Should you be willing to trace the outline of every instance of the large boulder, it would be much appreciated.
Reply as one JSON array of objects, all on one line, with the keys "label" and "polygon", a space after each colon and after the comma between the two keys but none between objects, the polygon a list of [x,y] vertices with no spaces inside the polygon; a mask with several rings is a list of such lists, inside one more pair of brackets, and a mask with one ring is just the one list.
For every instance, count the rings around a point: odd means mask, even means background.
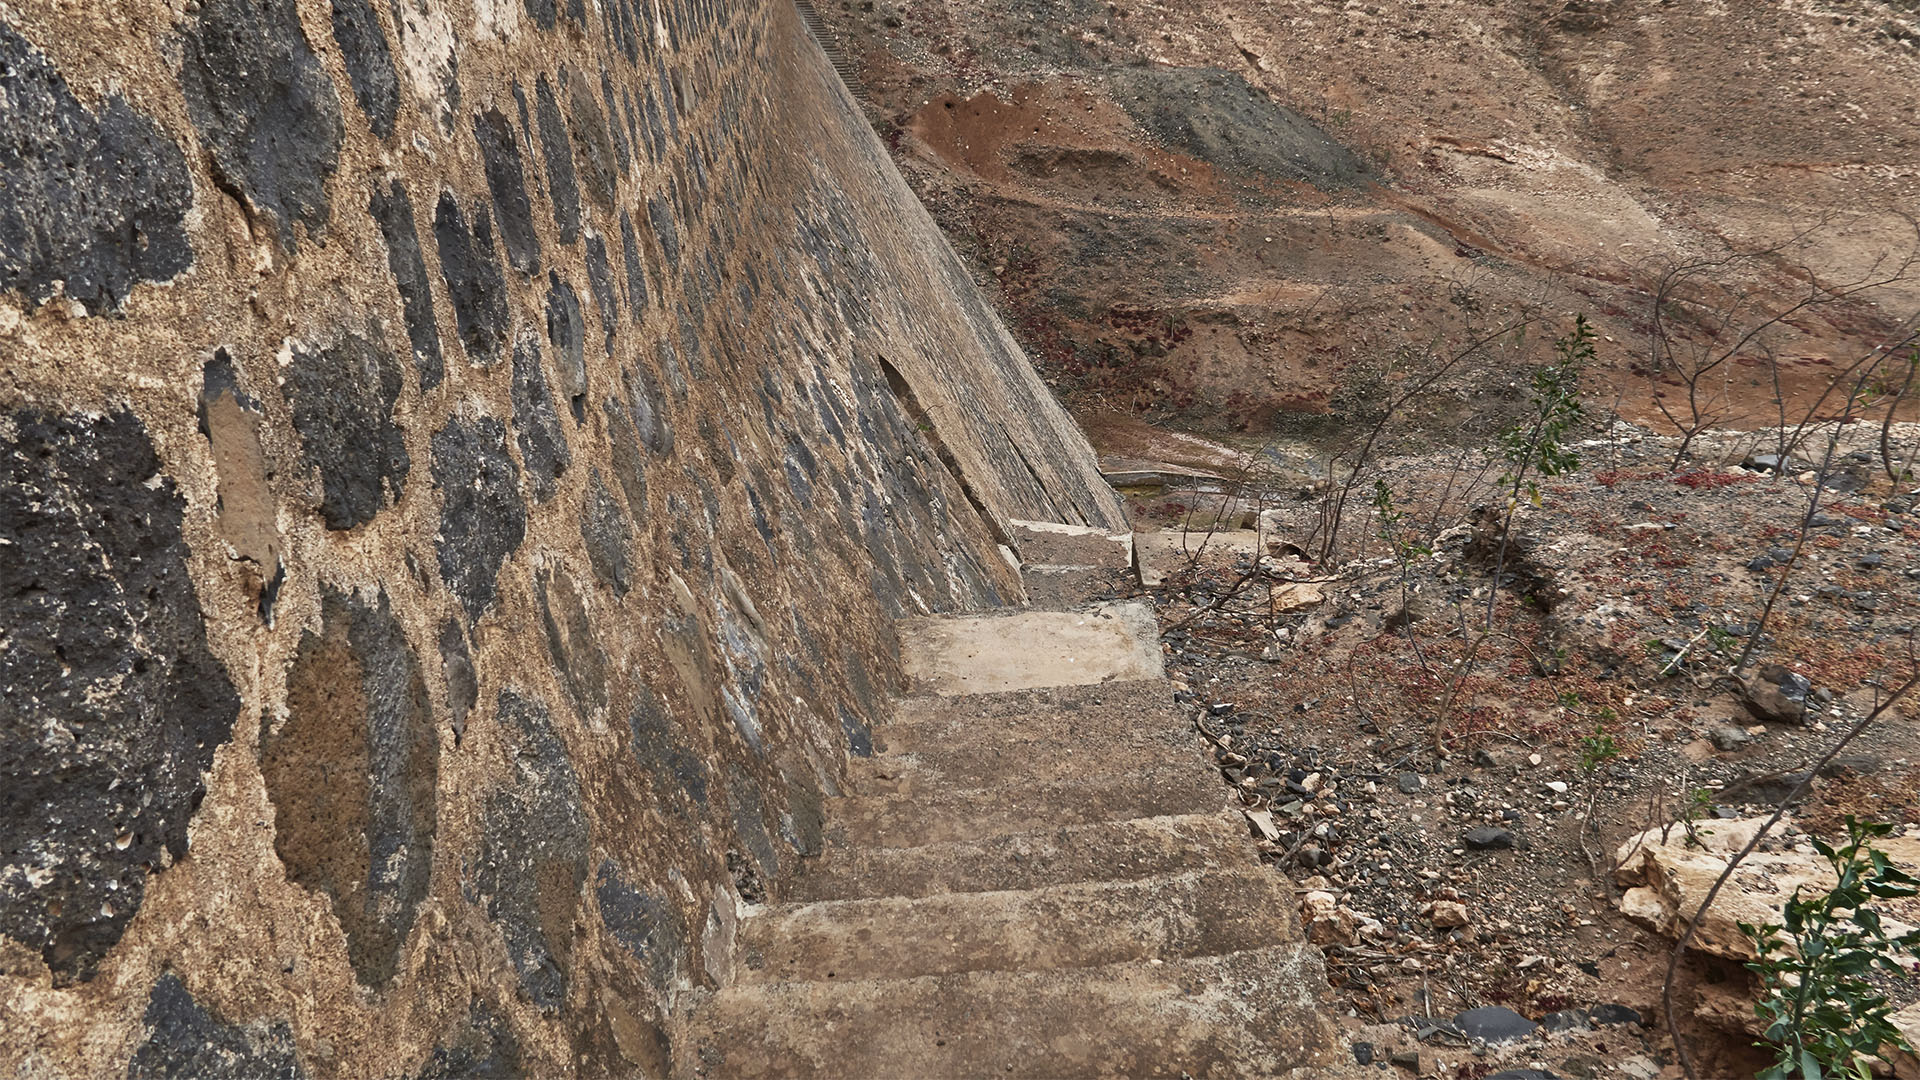
[{"label": "large boulder", "polygon": [[[1684,828],[1652,829],[1625,840],[1616,854],[1616,882],[1628,888],[1618,902],[1623,913],[1677,939],[1733,856],[1746,845],[1765,818],[1701,823],[1692,838]],[[1756,958],[1752,943],[1738,927],[1743,922],[1758,925],[1780,921],[1784,906],[1797,890],[1826,891],[1836,880],[1825,860],[1814,851],[1755,851],[1743,861],[1714,901],[1695,936],[1693,948],[1743,961]],[[1920,835],[1879,839],[1875,846],[1908,873],[1920,872]],[[1889,933],[1904,933],[1901,923],[1920,924],[1920,900],[1884,905]]]}]

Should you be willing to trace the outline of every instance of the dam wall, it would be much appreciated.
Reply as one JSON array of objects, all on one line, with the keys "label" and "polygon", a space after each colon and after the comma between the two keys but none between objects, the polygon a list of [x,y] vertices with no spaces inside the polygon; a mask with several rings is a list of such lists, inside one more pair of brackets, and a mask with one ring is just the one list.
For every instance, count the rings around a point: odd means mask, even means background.
[{"label": "dam wall", "polygon": [[787,0],[136,0],[90,5],[33,0],[0,5],[0,920],[0,1076],[260,1077],[657,1076],[667,1073],[679,997],[729,981],[741,906],[769,900],[822,841],[822,812],[851,756],[866,755],[900,675],[894,619],[1020,604],[1011,520],[1126,527],[1089,451],[900,178]]}]

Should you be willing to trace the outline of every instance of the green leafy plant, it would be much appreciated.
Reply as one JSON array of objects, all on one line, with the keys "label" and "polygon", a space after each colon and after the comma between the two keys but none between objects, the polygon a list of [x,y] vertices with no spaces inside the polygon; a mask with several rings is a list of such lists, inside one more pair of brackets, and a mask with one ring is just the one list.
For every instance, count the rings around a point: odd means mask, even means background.
[{"label": "green leafy plant", "polygon": [[1574,330],[1554,342],[1555,362],[1536,369],[1532,377],[1534,415],[1502,431],[1498,440],[1508,469],[1500,479],[1501,486],[1510,490],[1510,501],[1517,501],[1523,492],[1536,507],[1540,502],[1538,478],[1559,476],[1576,470],[1582,462],[1577,452],[1563,440],[1585,415],[1579,380],[1582,370],[1595,359],[1595,334],[1584,315],[1577,316]]},{"label": "green leafy plant", "polygon": [[1896,936],[1888,934],[1873,901],[1913,897],[1920,883],[1891,864],[1871,840],[1891,834],[1891,825],[1859,821],[1850,814],[1846,819],[1847,842],[1838,849],[1816,838],[1812,845],[1834,870],[1836,884],[1824,893],[1806,896],[1798,889],[1784,907],[1782,923],[1757,926],[1742,922],[1739,928],[1754,942],[1758,958],[1746,966],[1760,976],[1765,996],[1756,1005],[1756,1014],[1766,1023],[1764,1044],[1778,1051],[1775,1063],[1759,1075],[1759,1080],[1823,1080],[1828,1077],[1870,1077],[1870,1062],[1884,1043],[1911,1049],[1890,1019],[1894,1007],[1867,977],[1876,969],[1899,972],[1898,956],[1920,954],[1920,929]]},{"label": "green leafy plant", "polygon": [[1596,723],[1593,733],[1581,739],[1581,769],[1588,773],[1592,773],[1602,764],[1618,757],[1619,751],[1615,741],[1601,724]]},{"label": "green leafy plant", "polygon": [[1704,788],[1690,790],[1686,801],[1681,808],[1680,821],[1690,846],[1704,847],[1703,835],[1711,835],[1711,831],[1698,829],[1698,823],[1711,817],[1715,808],[1712,790]]}]

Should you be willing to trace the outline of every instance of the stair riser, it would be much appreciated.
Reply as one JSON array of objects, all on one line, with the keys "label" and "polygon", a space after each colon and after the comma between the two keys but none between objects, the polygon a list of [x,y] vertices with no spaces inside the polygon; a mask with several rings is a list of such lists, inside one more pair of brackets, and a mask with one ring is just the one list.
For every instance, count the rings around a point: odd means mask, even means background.
[{"label": "stair riser", "polygon": [[785,896],[795,902],[892,897],[921,897],[947,893],[1027,889],[1100,880],[1127,881],[1197,870],[1250,866],[1255,861],[1242,824],[1225,814],[1207,814],[1049,829],[1039,833],[1001,837],[986,842],[889,849],[833,849],[790,881]]},{"label": "stair riser", "polygon": [[1043,890],[780,907],[756,915],[742,927],[743,983],[934,975],[987,970],[1013,971],[1096,966],[1151,959],[1178,959],[1263,948],[1297,938],[1291,889],[1276,872],[1261,870],[1190,875],[1141,882],[1088,884]]},{"label": "stair riser", "polygon": [[736,1078],[913,1076],[950,1078],[1175,1077],[1277,1076],[1296,1066],[1334,1063],[1332,1030],[1315,1009],[1311,991],[1325,984],[1317,952],[1290,946],[1225,956],[1059,972],[995,972],[928,978],[830,984],[793,983],[738,987],[722,992],[695,1011],[695,1029],[676,1042],[682,1075],[692,1075],[695,1060],[711,1062],[703,1074]]}]

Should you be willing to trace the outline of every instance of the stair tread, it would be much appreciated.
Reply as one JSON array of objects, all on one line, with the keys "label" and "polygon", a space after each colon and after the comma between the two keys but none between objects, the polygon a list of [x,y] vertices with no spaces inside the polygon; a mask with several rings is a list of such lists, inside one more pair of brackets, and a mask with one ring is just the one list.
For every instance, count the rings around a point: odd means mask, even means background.
[{"label": "stair tread", "polygon": [[829,840],[849,846],[907,847],[1037,830],[1051,824],[1070,824],[1217,811],[1227,796],[1222,784],[1190,756],[1183,760],[1150,762],[1118,774],[1099,769],[1097,762],[1090,762],[1088,772],[1066,779],[1032,784],[961,789],[906,787],[884,794],[846,796],[828,802]]},{"label": "stair tread", "polygon": [[1270,1076],[1331,1059],[1333,1036],[1312,997],[1325,978],[1318,952],[1298,943],[1215,956],[1065,970],[972,972],[915,978],[735,985],[711,995],[693,1011],[688,1037],[675,1041],[683,1074],[740,1078],[833,1076],[1044,1077]]},{"label": "stair tread", "polygon": [[1193,870],[1254,865],[1255,859],[1242,822],[1236,823],[1223,811],[1151,817],[1115,822],[1052,824],[1036,830],[910,847],[858,848],[834,846],[791,878],[784,894],[793,901],[929,896],[950,893],[1026,889],[1085,881],[1138,879]]},{"label": "stair tread", "polygon": [[1156,618],[1147,604],[1129,601],[1099,604],[1079,611],[1026,610],[977,616],[905,619],[900,624],[902,668],[910,686],[935,694],[953,696],[1041,687],[1072,686],[1162,678],[1164,673]]},{"label": "stair tread", "polygon": [[906,977],[972,971],[1087,967],[1154,958],[1168,959],[1244,951],[1298,938],[1291,885],[1268,867],[1193,871],[1141,880],[1086,882],[1022,890],[776,905],[756,911],[741,927],[742,982]]}]

